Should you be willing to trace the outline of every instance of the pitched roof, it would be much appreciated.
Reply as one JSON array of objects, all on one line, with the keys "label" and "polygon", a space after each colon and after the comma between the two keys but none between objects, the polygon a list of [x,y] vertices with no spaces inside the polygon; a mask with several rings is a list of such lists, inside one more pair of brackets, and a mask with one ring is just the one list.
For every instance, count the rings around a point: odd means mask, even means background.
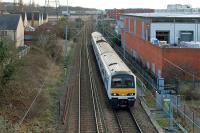
[{"label": "pitched roof", "polygon": [[22,17],[23,22],[25,19],[25,17],[27,13],[25,12],[9,12],[12,14],[20,14]]},{"label": "pitched roof", "polygon": [[26,12],[19,12],[15,14],[21,14],[23,22],[25,20]]},{"label": "pitched roof", "polygon": [[3,15],[0,15],[0,30],[16,30],[21,16],[18,14],[7,14]]}]

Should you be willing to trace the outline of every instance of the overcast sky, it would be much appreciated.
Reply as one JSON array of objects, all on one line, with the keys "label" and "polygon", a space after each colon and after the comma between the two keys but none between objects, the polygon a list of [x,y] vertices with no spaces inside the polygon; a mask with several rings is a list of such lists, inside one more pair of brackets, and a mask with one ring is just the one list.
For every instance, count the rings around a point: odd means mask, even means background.
[{"label": "overcast sky", "polygon": [[[161,9],[166,8],[167,4],[189,4],[193,6],[194,7],[200,7],[200,0],[68,0],[69,5],[72,6],[80,6],[85,7],[102,9],[115,8],[150,8]],[[45,3],[45,0],[35,0],[35,3],[42,5],[46,4]],[[67,0],[60,0],[60,4],[63,5],[67,5]],[[24,0],[25,3],[28,3],[32,0]],[[1,0],[3,1],[7,1],[11,2],[15,0]],[[53,0],[49,0],[51,1]]]}]

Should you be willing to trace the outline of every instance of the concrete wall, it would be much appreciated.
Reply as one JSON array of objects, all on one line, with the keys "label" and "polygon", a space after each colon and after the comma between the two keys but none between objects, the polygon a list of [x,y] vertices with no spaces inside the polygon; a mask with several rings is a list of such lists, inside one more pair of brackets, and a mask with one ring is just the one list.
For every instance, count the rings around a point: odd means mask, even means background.
[{"label": "concrete wall", "polygon": [[152,23],[151,26],[151,38],[156,38],[156,31],[162,30],[165,31],[170,31],[170,44],[178,44],[178,39],[180,36],[180,31],[193,31],[194,39],[193,41],[200,41],[200,24],[191,24],[175,23],[177,24],[171,23]]}]

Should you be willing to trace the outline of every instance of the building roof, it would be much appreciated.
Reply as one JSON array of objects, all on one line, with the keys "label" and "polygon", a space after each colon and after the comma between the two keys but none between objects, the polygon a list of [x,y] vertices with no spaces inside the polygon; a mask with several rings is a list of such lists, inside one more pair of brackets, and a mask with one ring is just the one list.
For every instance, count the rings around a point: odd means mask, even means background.
[{"label": "building roof", "polygon": [[0,15],[0,30],[16,30],[20,19],[21,15],[17,14],[7,14],[5,15]]},{"label": "building roof", "polygon": [[151,18],[200,18],[200,14],[187,14],[173,13],[136,13],[138,14],[128,13],[130,14],[125,14],[125,16],[134,16],[138,17]]},{"label": "building roof", "polygon": [[12,14],[20,14],[22,17],[23,22],[25,20],[26,12],[9,12]]}]

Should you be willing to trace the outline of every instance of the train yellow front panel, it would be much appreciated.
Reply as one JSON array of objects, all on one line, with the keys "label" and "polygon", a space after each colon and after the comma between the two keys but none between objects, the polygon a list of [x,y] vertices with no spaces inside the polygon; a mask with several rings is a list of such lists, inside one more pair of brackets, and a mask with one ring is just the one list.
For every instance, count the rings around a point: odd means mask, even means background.
[{"label": "train yellow front panel", "polygon": [[131,93],[135,94],[136,93],[136,89],[134,88],[112,88],[112,94],[115,94],[121,96],[125,96],[129,94],[133,94]]}]

